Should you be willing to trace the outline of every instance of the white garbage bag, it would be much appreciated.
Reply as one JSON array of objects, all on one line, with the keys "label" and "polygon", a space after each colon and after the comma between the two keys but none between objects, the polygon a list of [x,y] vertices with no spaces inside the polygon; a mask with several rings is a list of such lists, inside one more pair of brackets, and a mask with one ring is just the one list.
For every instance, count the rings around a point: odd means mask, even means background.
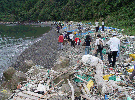
[{"label": "white garbage bag", "polygon": [[96,66],[99,62],[101,60],[99,58],[91,55],[83,55],[82,57],[82,61],[84,65]]}]

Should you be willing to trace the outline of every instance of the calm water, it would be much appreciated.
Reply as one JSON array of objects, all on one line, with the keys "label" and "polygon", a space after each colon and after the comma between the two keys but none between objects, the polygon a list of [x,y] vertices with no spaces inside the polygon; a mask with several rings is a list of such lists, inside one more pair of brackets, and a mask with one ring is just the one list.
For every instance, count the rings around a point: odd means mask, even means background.
[{"label": "calm water", "polygon": [[45,27],[43,24],[42,26],[36,25],[19,25],[11,24],[13,25],[9,24],[11,25],[0,25],[0,77],[1,77],[4,70],[8,68],[8,67],[12,65],[12,63],[16,60],[17,56],[18,56],[29,46],[36,42],[40,40],[41,35],[49,31],[50,29],[50,27]]}]

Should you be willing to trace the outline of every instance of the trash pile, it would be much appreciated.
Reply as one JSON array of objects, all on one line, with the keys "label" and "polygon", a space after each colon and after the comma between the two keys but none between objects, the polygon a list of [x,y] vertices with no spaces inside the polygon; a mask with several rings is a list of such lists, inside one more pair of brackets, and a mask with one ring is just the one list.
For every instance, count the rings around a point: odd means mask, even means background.
[{"label": "trash pile", "polygon": [[[43,66],[36,65],[31,67],[25,74],[27,77],[27,81],[23,81],[23,82],[17,85],[18,89],[14,91],[14,93],[8,98],[11,100],[42,100],[46,99],[52,100],[56,100],[60,99],[65,100],[81,100],[85,99],[92,100],[133,100],[135,99],[135,81],[129,80],[131,76],[133,80],[135,80],[135,79],[134,75],[133,78],[132,73],[135,68],[135,37],[131,36],[123,35],[119,29],[109,28],[111,27],[105,27],[105,32],[100,31],[99,33],[103,36],[105,42],[109,39],[112,33],[115,32],[118,34],[118,38],[120,38],[121,42],[120,53],[118,58],[117,56],[117,60],[115,68],[114,68],[107,66],[108,59],[107,58],[107,53],[106,55],[107,48],[104,48],[103,52],[104,56],[104,60],[102,61],[99,57],[95,57],[93,53],[94,49],[94,42],[92,42],[93,44],[91,48],[90,54],[86,55],[84,55],[85,47],[81,46],[84,40],[86,35],[89,34],[91,35],[93,41],[95,41],[95,32],[94,28],[96,28],[90,24],[86,24],[84,29],[83,30],[82,35],[78,36],[81,40],[82,41],[80,45],[76,45],[75,48],[70,46],[67,42],[64,46],[63,50],[58,51],[57,55],[57,59],[52,68],[48,69]],[[72,23],[70,29],[72,30],[76,30],[76,25],[77,27],[78,23]],[[61,32],[65,31],[67,27],[66,27],[59,31]]]}]

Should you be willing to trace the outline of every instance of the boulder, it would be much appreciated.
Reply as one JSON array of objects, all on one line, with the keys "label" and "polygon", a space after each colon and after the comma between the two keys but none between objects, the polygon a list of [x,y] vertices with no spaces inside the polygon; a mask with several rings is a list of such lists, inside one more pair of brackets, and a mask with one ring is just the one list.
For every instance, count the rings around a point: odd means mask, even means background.
[{"label": "boulder", "polygon": [[4,76],[6,80],[10,80],[11,79],[13,75],[16,71],[13,67],[9,67],[8,69],[3,72],[3,76]]},{"label": "boulder", "polygon": [[16,61],[15,65],[13,65],[16,69],[16,70],[26,73],[31,67],[35,65],[32,60],[26,60],[19,62],[20,61]]},{"label": "boulder", "polygon": [[9,80],[5,86],[7,88],[13,90],[17,88],[19,82],[26,81],[27,81],[26,75],[24,73],[20,72],[17,71],[12,77],[10,81]]}]

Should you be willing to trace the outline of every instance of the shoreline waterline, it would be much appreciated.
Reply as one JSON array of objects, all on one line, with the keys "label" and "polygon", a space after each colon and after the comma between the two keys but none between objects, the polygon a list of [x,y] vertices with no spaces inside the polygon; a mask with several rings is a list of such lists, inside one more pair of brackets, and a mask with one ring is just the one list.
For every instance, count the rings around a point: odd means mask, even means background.
[{"label": "shoreline waterline", "polygon": [[[5,66],[6,67],[2,66],[4,67],[1,66],[0,70],[1,74],[0,73],[1,78],[0,78],[2,81],[3,71],[4,71],[13,65],[13,63],[15,63],[18,57],[28,48],[35,43],[41,40],[41,38],[51,30],[52,30],[52,29],[49,24],[43,24],[44,27],[50,27],[49,31],[47,31],[38,37],[34,39],[31,40],[27,39],[24,43],[24,39],[23,42],[23,44],[19,44],[15,45],[11,48],[11,46],[9,47],[10,46],[6,47],[5,47],[8,52],[7,53],[4,49],[4,48],[0,50],[4,52],[6,52],[2,54],[4,55],[2,56],[5,56],[5,53],[9,54],[7,56],[9,57],[10,56],[10,52],[9,51],[15,52],[16,53],[12,54],[10,58],[6,60],[9,60],[6,62],[5,63],[8,63],[6,65],[4,64]],[[39,24],[34,24],[37,25]],[[16,52],[14,51],[18,51]]]}]

